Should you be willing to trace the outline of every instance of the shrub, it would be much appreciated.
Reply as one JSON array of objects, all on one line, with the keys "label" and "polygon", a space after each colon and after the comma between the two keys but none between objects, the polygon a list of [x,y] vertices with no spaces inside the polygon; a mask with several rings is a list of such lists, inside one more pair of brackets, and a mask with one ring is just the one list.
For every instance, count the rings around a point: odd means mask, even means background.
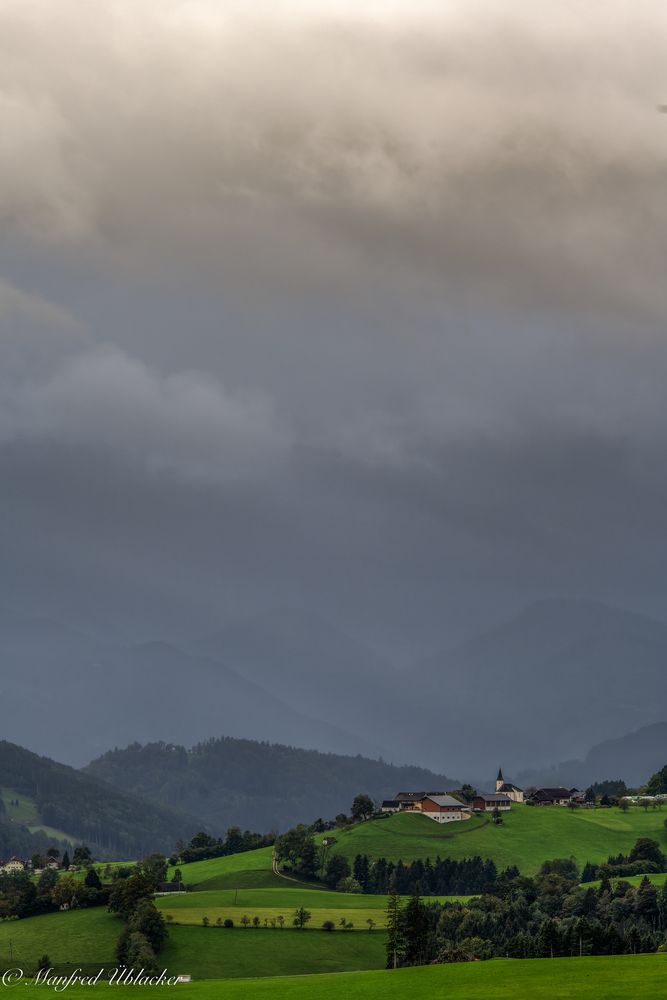
[{"label": "shrub", "polygon": [[328,932],[333,931],[335,926],[333,921],[329,920],[325,920],[322,925],[322,929]]},{"label": "shrub", "polygon": [[226,928],[232,928],[234,927],[234,923],[233,919],[229,918],[226,918],[223,923],[223,927]]}]

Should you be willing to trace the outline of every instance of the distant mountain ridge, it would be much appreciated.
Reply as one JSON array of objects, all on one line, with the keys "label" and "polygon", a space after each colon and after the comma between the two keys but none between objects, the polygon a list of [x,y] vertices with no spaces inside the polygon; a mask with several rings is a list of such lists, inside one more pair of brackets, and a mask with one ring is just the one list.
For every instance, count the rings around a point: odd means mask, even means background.
[{"label": "distant mountain ridge", "polygon": [[142,746],[136,743],[123,750],[110,751],[87,766],[85,773],[103,779],[118,788],[162,804],[171,803],[203,817],[209,825],[219,830],[237,824],[261,832],[284,829],[295,823],[333,817],[350,809],[353,797],[362,791],[377,800],[393,796],[400,790],[452,790],[460,784],[449,777],[414,766],[397,766],[362,757],[327,754],[281,745],[224,737],[207,741],[188,750],[181,746],[159,743]]},{"label": "distant mountain ridge", "polygon": [[576,784],[580,788],[597,781],[623,779],[628,787],[640,787],[650,775],[663,767],[667,762],[667,721],[644,727],[620,737],[605,741],[591,748],[583,759],[562,762],[550,768],[526,769],[519,774],[519,781],[526,785]]}]

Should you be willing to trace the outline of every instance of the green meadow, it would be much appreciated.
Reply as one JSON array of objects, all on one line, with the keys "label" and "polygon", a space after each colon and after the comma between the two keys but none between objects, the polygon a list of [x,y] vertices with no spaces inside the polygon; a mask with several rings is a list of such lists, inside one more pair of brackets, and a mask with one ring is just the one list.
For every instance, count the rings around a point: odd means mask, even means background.
[{"label": "green meadow", "polygon": [[272,872],[272,848],[268,847],[235,855],[190,863],[180,866],[184,883],[191,887],[204,890],[210,889],[275,887],[288,885],[287,881]]},{"label": "green meadow", "polygon": [[609,855],[629,852],[638,837],[652,837],[667,852],[667,831],[663,825],[667,812],[634,808],[625,813],[616,808],[576,809],[515,805],[503,817],[502,825],[495,826],[488,818],[476,817],[472,820],[448,825],[446,829],[417,813],[398,814],[383,820],[366,822],[336,833],[337,842],[332,849],[352,862],[357,854],[406,861],[439,856],[459,860],[476,855],[494,860],[499,869],[515,864],[523,874],[534,874],[545,859],[574,856],[581,865],[588,861],[598,863],[606,861]]},{"label": "green meadow", "polygon": [[[595,957],[578,959],[500,960],[388,971],[384,970],[332,974],[304,975],[218,981],[212,980],[179,985],[173,988],[183,1000],[216,1000],[221,996],[228,1000],[389,1000],[445,1000],[451,996],[459,1000],[487,1000],[492,997],[502,1000],[626,1000],[630,997],[640,997],[644,1000],[664,1000],[667,977],[667,955],[643,955],[636,956]],[[104,994],[105,986],[88,988],[72,987],[66,993],[75,1000],[93,1000]],[[34,1000],[45,995],[45,988],[28,984],[20,987],[21,1000]],[[114,987],[114,995],[124,997],[151,994],[150,988]],[[340,936],[347,942],[360,940],[352,936]]]}]

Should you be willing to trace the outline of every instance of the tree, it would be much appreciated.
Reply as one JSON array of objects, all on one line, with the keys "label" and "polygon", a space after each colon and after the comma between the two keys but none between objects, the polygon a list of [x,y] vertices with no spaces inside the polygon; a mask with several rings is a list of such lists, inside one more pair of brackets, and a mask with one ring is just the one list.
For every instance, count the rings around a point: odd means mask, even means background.
[{"label": "tree", "polygon": [[73,856],[73,864],[80,866],[87,866],[92,863],[93,857],[90,848],[85,845],[80,845],[75,848]]},{"label": "tree", "polygon": [[51,962],[49,957],[46,953],[41,956],[38,962],[37,968],[37,972],[43,972],[51,968]]},{"label": "tree", "polygon": [[253,918],[252,923],[253,923],[253,927],[258,928],[260,925],[261,921],[259,916],[255,915]]},{"label": "tree", "polygon": [[366,794],[359,794],[355,796],[352,804],[351,813],[352,819],[358,822],[367,820],[375,811],[375,807],[371,798]]},{"label": "tree", "polygon": [[154,889],[157,889],[158,885],[166,880],[167,870],[167,860],[164,854],[158,853],[153,853],[143,858],[138,868],[146,877],[150,882]]},{"label": "tree", "polygon": [[208,927],[210,922],[209,917],[205,914],[202,918],[202,923],[204,927]]},{"label": "tree", "polygon": [[52,891],[52,899],[54,904],[59,907],[71,907],[76,905],[77,897],[80,885],[73,876],[68,875],[64,875],[59,878]]},{"label": "tree", "polygon": [[494,825],[498,825],[502,824],[502,818],[500,810],[497,805],[492,812],[492,817]]},{"label": "tree", "polygon": [[299,906],[294,912],[293,925],[302,930],[311,919],[311,913],[302,906]]},{"label": "tree", "polygon": [[333,854],[327,861],[324,875],[324,879],[330,886],[335,886],[343,879],[350,875],[350,869],[347,860],[341,855]]},{"label": "tree", "polygon": [[629,800],[625,797],[621,797],[618,801],[618,808],[624,813],[628,812],[629,808],[630,808],[630,804]]},{"label": "tree", "polygon": [[373,932],[372,931],[376,925],[376,922],[372,919],[374,918],[367,918],[366,922],[368,926],[369,932]]},{"label": "tree", "polygon": [[285,917],[282,915],[278,915],[276,919],[280,929],[283,929],[285,921]]},{"label": "tree", "polygon": [[167,938],[167,930],[163,916],[157,909],[152,899],[145,898],[139,901],[128,922],[129,929],[133,932],[138,932],[145,936],[154,952],[158,953],[162,948]]},{"label": "tree", "polygon": [[322,929],[328,932],[332,932],[336,926],[332,920],[325,920],[322,925]]},{"label": "tree", "polygon": [[246,930],[250,923],[250,918],[246,915],[243,915],[243,916],[240,921],[240,922]]},{"label": "tree", "polygon": [[654,862],[658,865],[660,870],[664,867],[665,859],[663,854],[657,842],[649,838],[638,838],[628,857],[630,863],[637,861],[649,861]]},{"label": "tree", "polygon": [[95,868],[91,867],[88,871],[84,880],[84,885],[89,888],[99,890],[103,888],[102,883]]},{"label": "tree", "polygon": [[428,937],[428,915],[425,907],[421,900],[419,886],[416,886],[403,912],[402,918],[404,939],[404,964],[415,966],[424,964],[427,959]]},{"label": "tree", "polygon": [[70,860],[69,855],[66,850],[63,856],[61,866],[63,870],[67,871],[70,866]]},{"label": "tree", "polygon": [[400,899],[393,886],[387,905],[387,960],[386,967],[395,969],[400,965],[404,945],[402,917]]}]

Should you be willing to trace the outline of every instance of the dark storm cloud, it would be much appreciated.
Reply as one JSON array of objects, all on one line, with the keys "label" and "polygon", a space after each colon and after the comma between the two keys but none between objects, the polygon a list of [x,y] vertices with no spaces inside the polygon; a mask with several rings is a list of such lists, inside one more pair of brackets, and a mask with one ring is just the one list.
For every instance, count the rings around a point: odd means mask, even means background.
[{"label": "dark storm cloud", "polygon": [[166,605],[244,610],[289,600],[317,603],[381,636],[385,629],[434,637],[448,626],[495,617],[533,595],[571,590],[641,604],[651,601],[660,573],[664,472],[665,298],[667,120],[655,112],[667,85],[660,46],[666,14],[659,4],[429,3],[294,3],[272,4],[105,0],[95,3],[0,2],[0,200],[8,271],[0,287],[0,438],[8,553],[21,568],[22,594],[50,594],[38,566],[49,564],[58,580],[70,573],[73,604],[94,575],[109,607],[134,588]]}]

